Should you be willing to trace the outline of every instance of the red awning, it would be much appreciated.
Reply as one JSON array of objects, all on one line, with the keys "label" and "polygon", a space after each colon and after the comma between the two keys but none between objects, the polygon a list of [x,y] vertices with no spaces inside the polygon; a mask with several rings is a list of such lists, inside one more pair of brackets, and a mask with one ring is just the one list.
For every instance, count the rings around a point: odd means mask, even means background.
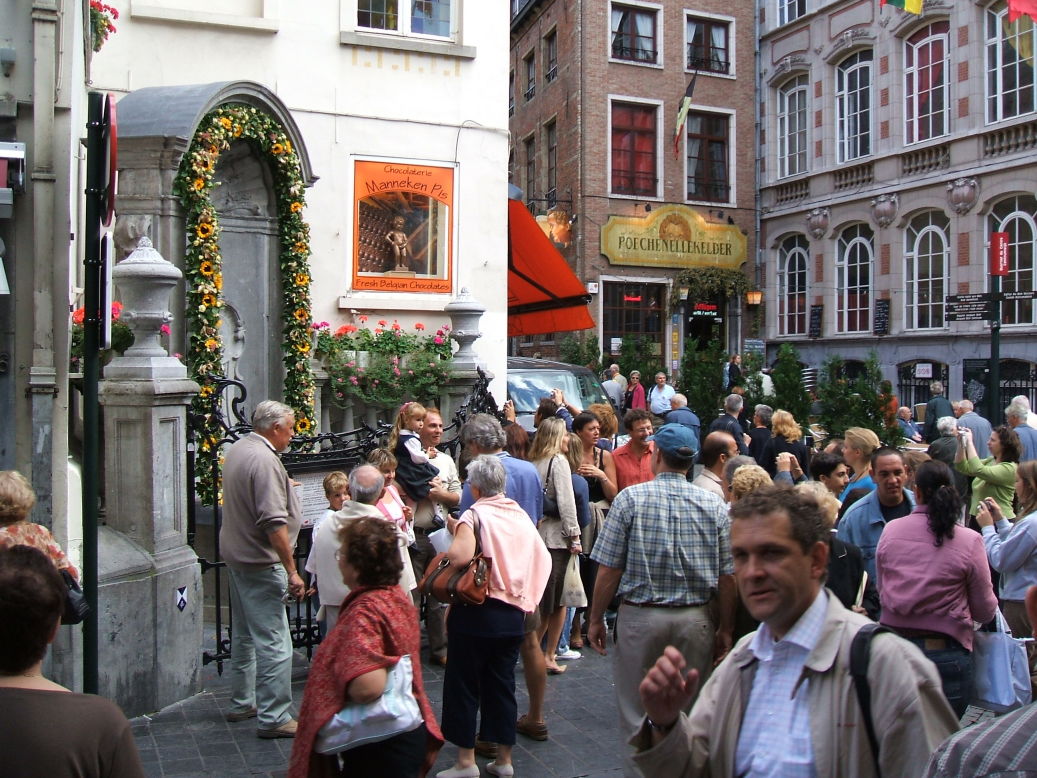
[{"label": "red awning", "polygon": [[595,327],[587,307],[590,300],[583,283],[579,280],[523,203],[509,198],[508,335],[512,336],[574,331]]}]

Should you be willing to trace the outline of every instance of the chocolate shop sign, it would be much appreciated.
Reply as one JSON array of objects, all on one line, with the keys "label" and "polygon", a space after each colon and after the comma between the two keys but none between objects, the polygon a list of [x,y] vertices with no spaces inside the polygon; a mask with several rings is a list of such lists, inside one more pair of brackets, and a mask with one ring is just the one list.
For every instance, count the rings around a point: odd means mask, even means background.
[{"label": "chocolate shop sign", "polygon": [[737,269],[746,261],[747,241],[739,228],[732,225],[707,223],[696,210],[685,206],[665,205],[642,217],[611,216],[601,229],[601,252],[615,265],[674,268],[713,267]]}]

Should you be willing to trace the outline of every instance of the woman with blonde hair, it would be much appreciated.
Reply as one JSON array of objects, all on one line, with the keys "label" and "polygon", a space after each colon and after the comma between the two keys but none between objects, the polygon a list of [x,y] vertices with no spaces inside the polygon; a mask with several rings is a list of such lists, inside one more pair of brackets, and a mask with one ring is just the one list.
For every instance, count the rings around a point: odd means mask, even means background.
[{"label": "woman with blonde hair", "polygon": [[742,465],[735,470],[730,482],[730,491],[732,504],[748,494],[758,489],[772,484],[771,478],[763,468],[757,465]]},{"label": "woman with blonde hair", "polygon": [[[530,460],[536,467],[544,487],[545,511],[537,526],[539,533],[551,555],[551,573],[541,599],[539,637],[541,641],[547,635],[545,661],[549,674],[560,674],[565,670],[556,662],[556,650],[565,619],[565,609],[560,605],[566,567],[570,556],[581,552],[581,532],[577,517],[576,501],[572,483],[572,473],[563,447],[569,442],[565,422],[558,418],[549,418],[541,422],[529,453]],[[551,514],[547,504],[549,500],[554,502],[555,510]]]},{"label": "woman with blonde hair", "polygon": [[777,459],[779,454],[790,453],[795,457],[801,474],[809,472],[808,465],[808,454],[806,446],[802,440],[803,434],[801,428],[791,413],[778,408],[773,414],[771,424],[772,436],[765,446],[763,451],[761,464],[771,478],[775,476],[777,469]]},{"label": "woman with blonde hair", "polygon": [[[1002,610],[1014,636],[1027,636],[1033,633],[1033,625],[1028,617],[1024,604],[1025,593],[1032,586],[1037,585],[1037,460],[1030,460],[1019,464],[1015,476],[1015,492],[1022,518],[1012,523],[1003,515],[997,502],[989,498],[977,505],[976,520],[981,528],[988,561],[993,569],[1000,573],[1000,597]],[[1032,690],[1037,697],[1037,644],[1030,641],[1027,645]]]},{"label": "woman with blonde hair", "polygon": [[877,434],[870,429],[858,427],[851,427],[845,431],[843,458],[846,463],[853,471],[853,475],[839,496],[840,502],[845,502],[848,495],[854,489],[865,488],[872,492],[875,488],[875,484],[871,476],[871,455],[881,444]]},{"label": "woman with blonde hair", "polygon": [[29,481],[18,471],[0,471],[0,549],[20,545],[31,546],[43,552],[53,563],[58,570],[67,570],[69,574],[78,581],[79,574],[48,529],[41,525],[28,521],[28,517],[36,502],[36,495]]}]

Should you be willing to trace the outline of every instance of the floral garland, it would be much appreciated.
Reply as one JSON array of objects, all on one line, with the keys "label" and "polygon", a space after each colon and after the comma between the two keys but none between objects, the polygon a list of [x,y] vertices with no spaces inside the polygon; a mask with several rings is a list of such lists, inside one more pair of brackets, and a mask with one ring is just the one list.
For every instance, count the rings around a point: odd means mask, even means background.
[{"label": "floral garland", "polygon": [[[174,188],[185,211],[188,244],[185,257],[185,279],[187,286],[187,318],[189,337],[186,358],[192,376],[202,387],[195,401],[195,411],[203,414],[211,412],[212,375],[221,372],[223,346],[220,335],[223,281],[219,240],[221,228],[211,197],[217,160],[235,140],[247,140],[270,162],[279,223],[284,365],[286,370],[284,402],[295,410],[297,433],[309,433],[314,427],[314,382],[310,362],[311,341],[310,320],[309,227],[303,219],[304,187],[299,158],[283,128],[276,120],[253,106],[227,104],[213,110],[200,121],[189,149],[182,160]],[[200,444],[205,451],[220,437],[217,425],[211,420],[211,435]]]}]

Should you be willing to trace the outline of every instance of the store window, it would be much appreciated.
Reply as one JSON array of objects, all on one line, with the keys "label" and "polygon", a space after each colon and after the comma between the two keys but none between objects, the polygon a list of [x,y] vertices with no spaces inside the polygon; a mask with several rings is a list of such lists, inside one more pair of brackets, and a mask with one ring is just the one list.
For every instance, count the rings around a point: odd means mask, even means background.
[{"label": "store window", "polygon": [[[1037,200],[1031,195],[1011,197],[996,203],[987,219],[987,241],[989,245],[990,232],[1008,232],[1008,240],[1010,261],[1008,274],[1001,279],[1002,292],[1030,292],[1034,291],[1035,271],[1035,256],[1037,252]],[[1004,300],[1001,310],[1002,325],[1035,324],[1035,308],[1033,299]]]},{"label": "store window", "polygon": [[787,24],[805,15],[806,13],[806,0],[777,0],[778,24],[781,25]]},{"label": "store window", "polygon": [[846,228],[840,235],[837,244],[836,277],[836,333],[851,333],[868,332],[870,328],[870,310],[871,276],[874,254],[872,229],[862,224],[857,224]]},{"label": "store window", "polygon": [[778,327],[779,335],[805,335],[807,331],[809,248],[807,238],[803,235],[792,235],[783,240],[779,247],[777,255],[777,293]]},{"label": "store window", "polygon": [[544,130],[547,189],[546,195],[548,208],[552,208],[556,204],[557,190],[557,126],[555,121],[551,121],[546,125]]},{"label": "store window", "polygon": [[728,74],[731,68],[728,44],[730,23],[728,21],[687,16],[687,69],[717,73]]},{"label": "store window", "polygon": [[1024,13],[1013,22],[1008,22],[1008,9],[1003,1],[991,6],[986,12],[986,81],[987,121],[992,122],[1032,113],[1035,105],[1034,52],[1035,36],[1033,20]]},{"label": "store window", "polygon": [[452,280],[452,236],[454,168],[380,161],[356,161],[354,179],[354,252],[353,289],[393,292],[450,292]]},{"label": "store window", "polygon": [[731,186],[729,171],[729,129],[731,117],[725,114],[690,112],[687,118],[687,199],[711,202],[730,202]]},{"label": "store window", "polygon": [[807,169],[807,116],[808,106],[807,75],[800,75],[786,82],[777,91],[777,152],[779,176],[784,177],[805,173]]},{"label": "store window", "polygon": [[906,126],[905,139],[908,144],[943,136],[949,132],[948,67],[948,22],[940,21],[923,27],[908,38],[905,43],[905,114]]},{"label": "store window", "polygon": [[605,349],[611,353],[618,353],[613,344],[621,342],[624,336],[643,338],[649,352],[647,356],[662,357],[666,314],[665,306],[666,288],[665,284],[628,282],[603,282],[602,336]]},{"label": "store window", "polygon": [[544,76],[545,82],[550,83],[557,77],[557,33],[553,31],[544,37],[544,52],[543,56],[545,72]]},{"label": "store window", "polygon": [[658,60],[657,29],[657,9],[625,5],[614,2],[611,6],[611,50],[612,58],[639,63],[656,64]]},{"label": "store window", "polygon": [[944,326],[944,301],[948,291],[949,249],[948,239],[949,221],[945,215],[937,211],[929,211],[912,218],[905,233],[905,325],[907,329],[938,329]]},{"label": "store window", "polygon": [[361,30],[373,30],[407,35],[430,36],[442,38],[449,38],[451,34],[451,0],[357,0],[357,27]]},{"label": "store window", "polygon": [[853,54],[837,66],[836,73],[836,108],[838,161],[843,162],[854,160],[871,154],[871,90],[872,52],[868,50]]},{"label": "store window", "polygon": [[611,106],[611,190],[613,194],[653,197],[657,195],[657,106],[653,105],[613,102]]}]

